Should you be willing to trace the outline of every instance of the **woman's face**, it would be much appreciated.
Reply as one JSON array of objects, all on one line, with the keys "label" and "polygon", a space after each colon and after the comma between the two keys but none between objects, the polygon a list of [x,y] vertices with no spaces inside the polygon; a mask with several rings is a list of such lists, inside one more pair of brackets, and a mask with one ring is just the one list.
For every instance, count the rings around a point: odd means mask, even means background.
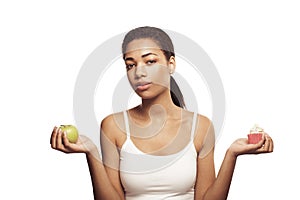
[{"label": "woman's face", "polygon": [[132,41],[127,45],[126,52],[124,58],[126,66],[128,79],[132,87],[138,95],[144,99],[149,99],[154,97],[169,89],[170,81],[170,74],[174,72],[175,66],[175,59],[173,56],[167,61],[163,52],[157,44],[153,40],[149,39],[137,39]]}]

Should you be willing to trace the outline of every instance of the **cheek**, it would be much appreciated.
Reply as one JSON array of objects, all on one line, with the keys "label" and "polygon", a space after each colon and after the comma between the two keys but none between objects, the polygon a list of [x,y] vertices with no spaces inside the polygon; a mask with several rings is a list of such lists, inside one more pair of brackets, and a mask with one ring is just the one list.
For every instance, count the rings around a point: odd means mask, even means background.
[{"label": "cheek", "polygon": [[131,70],[127,72],[127,77],[131,85],[132,84],[134,83],[135,76],[133,70]]},{"label": "cheek", "polygon": [[[170,74],[168,69],[166,66],[157,65],[153,66],[145,67],[146,77],[142,78],[146,81],[150,81],[155,84],[159,86],[161,86],[169,88],[170,80]],[[137,82],[135,72],[133,69],[127,72],[127,77],[131,85],[133,85]]]},{"label": "cheek", "polygon": [[127,78],[131,87],[134,91],[136,90],[135,86],[136,82],[135,75],[133,72],[133,70],[131,70],[127,72]]},{"label": "cheek", "polygon": [[170,80],[170,76],[168,68],[164,66],[154,66],[149,69],[149,74],[148,74],[151,78],[153,83],[154,83],[161,86],[169,88]]}]

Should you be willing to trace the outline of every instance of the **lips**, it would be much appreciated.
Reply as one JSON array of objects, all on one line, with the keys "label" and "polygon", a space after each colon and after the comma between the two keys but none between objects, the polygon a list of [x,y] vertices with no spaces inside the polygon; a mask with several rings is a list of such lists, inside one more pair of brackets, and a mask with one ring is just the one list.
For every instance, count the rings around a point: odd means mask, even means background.
[{"label": "lips", "polygon": [[140,91],[142,91],[146,90],[150,87],[152,83],[150,82],[138,82],[135,86],[136,89]]}]

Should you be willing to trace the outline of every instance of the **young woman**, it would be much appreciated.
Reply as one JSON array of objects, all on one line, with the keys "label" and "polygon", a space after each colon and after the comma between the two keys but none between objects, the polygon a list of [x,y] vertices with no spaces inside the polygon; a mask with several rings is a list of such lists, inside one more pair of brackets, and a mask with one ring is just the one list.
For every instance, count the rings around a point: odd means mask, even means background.
[{"label": "young woman", "polygon": [[176,66],[174,50],[172,42],[168,35],[160,29],[152,27],[141,27],[132,30],[125,36],[122,47],[123,58],[125,62],[128,79],[132,87],[142,100],[142,104],[125,111],[107,116],[101,123],[101,147],[102,158],[101,160],[96,147],[88,138],[81,136],[79,141],[75,144],[69,143],[65,133],[55,126],[51,136],[51,147],[66,153],[73,153],[78,152],[85,153],[90,171],[95,199],[131,199],[135,200],[156,199],[178,199],[221,200],[227,197],[237,157],[243,154],[251,154],[268,153],[273,151],[273,141],[266,133],[258,144],[249,144],[246,138],[237,139],[228,149],[217,176],[215,175],[214,160],[214,130],[211,121],[204,116],[186,110],[182,95],[172,75]]}]

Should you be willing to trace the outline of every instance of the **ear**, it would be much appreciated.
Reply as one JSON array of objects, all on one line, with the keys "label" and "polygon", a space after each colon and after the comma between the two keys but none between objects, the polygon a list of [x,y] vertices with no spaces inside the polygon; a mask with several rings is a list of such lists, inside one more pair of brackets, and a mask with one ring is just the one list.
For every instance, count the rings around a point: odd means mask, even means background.
[{"label": "ear", "polygon": [[168,62],[168,66],[170,74],[173,74],[175,72],[176,64],[175,57],[173,56],[171,56]]}]

